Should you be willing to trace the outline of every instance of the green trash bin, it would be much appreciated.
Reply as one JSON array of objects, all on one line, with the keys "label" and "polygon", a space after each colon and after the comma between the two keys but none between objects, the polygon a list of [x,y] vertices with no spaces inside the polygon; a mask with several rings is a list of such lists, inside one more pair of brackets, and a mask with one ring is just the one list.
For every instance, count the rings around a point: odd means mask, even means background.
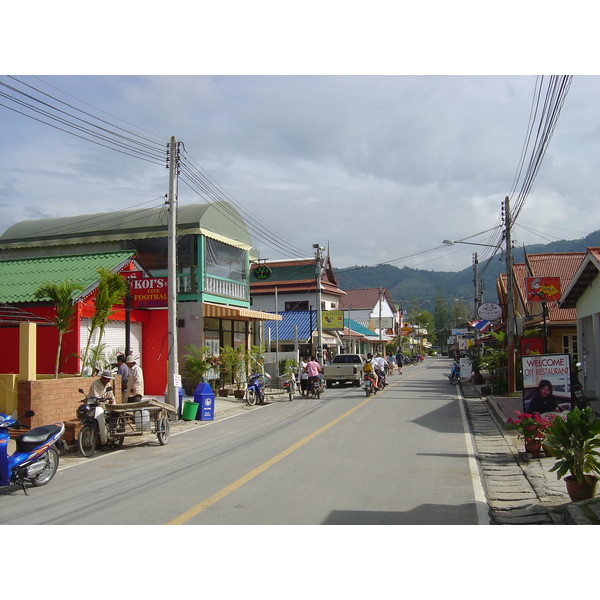
[{"label": "green trash bin", "polygon": [[187,421],[196,420],[199,404],[193,401],[185,400],[182,415],[182,419]]}]

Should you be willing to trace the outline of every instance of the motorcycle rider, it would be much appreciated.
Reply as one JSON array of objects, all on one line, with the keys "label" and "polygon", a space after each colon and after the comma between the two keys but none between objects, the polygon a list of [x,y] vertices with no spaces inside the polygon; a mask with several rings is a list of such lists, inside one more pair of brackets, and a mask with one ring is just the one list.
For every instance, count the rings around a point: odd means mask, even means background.
[{"label": "motorcycle rider", "polygon": [[103,370],[99,375],[99,379],[94,381],[89,388],[88,397],[93,398],[100,398],[105,400],[109,404],[115,404],[115,399],[113,389],[110,385],[111,381],[114,380],[114,376],[110,370]]},{"label": "motorcycle rider", "polygon": [[370,378],[372,382],[373,390],[376,393],[379,389],[379,380],[376,373],[378,366],[371,353],[367,353],[367,359],[363,366],[363,371],[365,378]]},{"label": "motorcycle rider", "polygon": [[375,370],[378,377],[378,387],[384,388],[387,384],[386,379],[386,363],[385,359],[381,355],[381,353],[377,353],[375,360],[377,366]]}]

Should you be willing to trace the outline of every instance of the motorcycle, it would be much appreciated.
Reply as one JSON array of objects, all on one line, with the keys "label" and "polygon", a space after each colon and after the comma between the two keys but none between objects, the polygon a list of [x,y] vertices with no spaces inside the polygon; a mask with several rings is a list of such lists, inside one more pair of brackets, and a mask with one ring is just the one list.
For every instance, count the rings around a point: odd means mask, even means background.
[{"label": "motorcycle", "polygon": [[295,377],[291,372],[289,379],[284,382],[284,388],[288,394],[290,401],[292,401],[297,390],[297,383]]},{"label": "motorcycle", "polygon": [[460,364],[458,361],[454,361],[454,363],[453,368],[451,372],[448,376],[449,379],[451,384],[456,385],[461,381],[461,377]]},{"label": "motorcycle", "polygon": [[[54,477],[59,465],[59,452],[56,447],[62,450],[66,450],[66,443],[61,439],[65,429],[64,423],[58,423],[37,427],[32,429],[18,421],[16,412],[11,416],[0,413],[0,486],[14,484],[21,485],[27,496],[26,483],[30,483],[34,486],[39,487],[45,485]],[[8,445],[10,437],[9,430],[22,428],[31,430],[16,437],[16,450],[12,455],[8,455]],[[35,415],[34,411],[27,410],[22,418],[28,418]]]},{"label": "motorcycle", "polygon": [[371,374],[365,374],[363,382],[363,388],[365,391],[367,398],[372,394],[377,392],[377,388],[376,383],[375,376]]},{"label": "motorcycle", "polygon": [[[123,445],[124,439],[123,434],[126,430],[126,417],[117,413],[113,414],[105,409],[106,398],[87,397],[83,389],[78,389],[84,396],[82,403],[77,409],[76,414],[77,418],[81,420],[81,428],[77,438],[79,452],[86,457],[91,457],[94,453],[98,444],[104,446],[119,447]],[[112,388],[108,386],[105,391],[111,392]],[[122,435],[111,435],[114,433]]]},{"label": "motorcycle", "polygon": [[581,363],[576,363],[576,369],[571,370],[570,384],[571,386],[571,397],[573,405],[579,408],[584,408],[589,406],[589,401],[583,392],[583,387],[579,380],[578,374],[581,369]]},{"label": "motorcycle", "polygon": [[250,375],[245,393],[245,400],[248,405],[251,406],[255,405],[257,401],[261,404],[264,400],[264,393],[260,382],[261,374],[254,374]]}]

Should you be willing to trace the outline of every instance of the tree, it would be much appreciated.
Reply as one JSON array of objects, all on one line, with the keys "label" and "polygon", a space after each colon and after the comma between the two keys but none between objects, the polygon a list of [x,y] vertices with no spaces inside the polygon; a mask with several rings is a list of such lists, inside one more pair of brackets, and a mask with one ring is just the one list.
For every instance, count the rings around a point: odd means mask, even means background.
[{"label": "tree", "polygon": [[85,364],[90,345],[94,332],[98,329],[98,339],[97,343],[99,347],[103,336],[105,327],[111,315],[117,312],[112,308],[117,304],[121,303],[127,293],[128,289],[126,280],[118,273],[112,273],[107,269],[103,267],[99,267],[97,271],[99,275],[99,280],[96,293],[94,300],[95,311],[91,319],[89,334],[85,350],[82,359],[82,369]]},{"label": "tree", "polygon": [[55,361],[54,378],[58,378],[58,375],[62,345],[63,336],[71,330],[71,322],[76,306],[73,302],[74,293],[78,291],[83,291],[83,287],[75,281],[67,280],[67,281],[56,283],[45,283],[38,287],[34,293],[34,297],[38,300],[50,299],[55,304],[55,316],[53,320],[59,333],[57,352]]}]

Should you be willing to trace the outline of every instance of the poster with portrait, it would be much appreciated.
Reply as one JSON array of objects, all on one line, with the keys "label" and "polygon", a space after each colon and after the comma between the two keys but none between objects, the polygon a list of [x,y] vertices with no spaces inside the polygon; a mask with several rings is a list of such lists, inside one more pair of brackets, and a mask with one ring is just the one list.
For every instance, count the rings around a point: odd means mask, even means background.
[{"label": "poster with portrait", "polygon": [[566,354],[531,354],[522,357],[523,389],[523,412],[552,412],[548,410],[534,410],[538,408],[548,408],[555,404],[570,404],[571,400],[570,383],[570,356]]}]

